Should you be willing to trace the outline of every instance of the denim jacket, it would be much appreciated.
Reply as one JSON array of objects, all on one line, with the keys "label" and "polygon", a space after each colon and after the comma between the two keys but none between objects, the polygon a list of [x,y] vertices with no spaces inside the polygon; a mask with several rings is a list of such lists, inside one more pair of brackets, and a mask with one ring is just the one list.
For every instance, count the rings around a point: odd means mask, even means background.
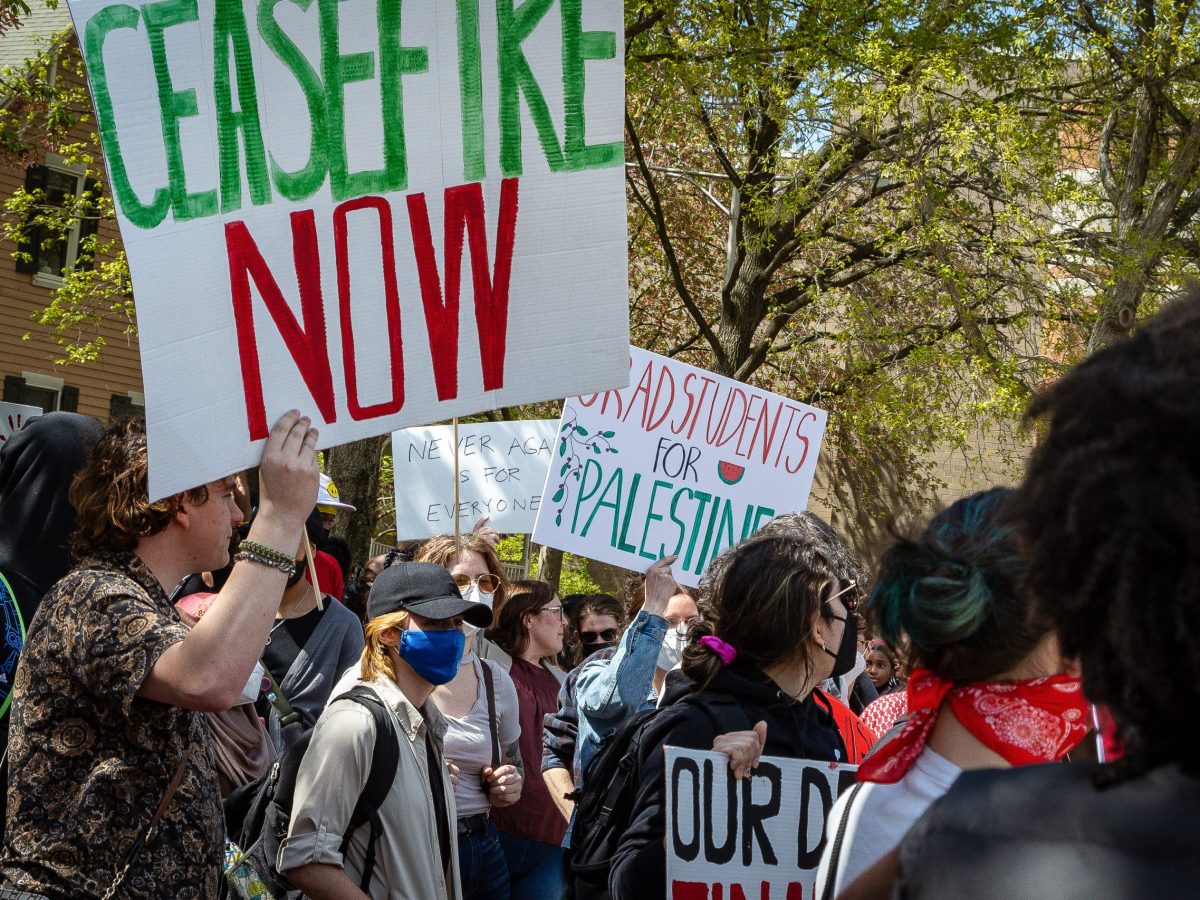
[{"label": "denim jacket", "polygon": [[596,755],[604,739],[613,734],[635,713],[653,707],[652,683],[660,650],[667,631],[667,623],[663,617],[640,611],[624,634],[611,658],[590,660],[583,667],[576,682],[576,700],[579,718],[578,737],[573,774],[577,788],[582,786],[582,775]]}]

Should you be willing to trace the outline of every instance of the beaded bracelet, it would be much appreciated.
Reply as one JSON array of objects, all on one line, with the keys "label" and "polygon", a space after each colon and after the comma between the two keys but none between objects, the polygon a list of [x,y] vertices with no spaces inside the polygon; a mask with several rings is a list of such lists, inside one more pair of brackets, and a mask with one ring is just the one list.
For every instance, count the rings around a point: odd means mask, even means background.
[{"label": "beaded bracelet", "polygon": [[277,569],[290,575],[295,571],[297,563],[294,557],[253,541],[242,540],[233,558],[236,561],[251,561]]}]

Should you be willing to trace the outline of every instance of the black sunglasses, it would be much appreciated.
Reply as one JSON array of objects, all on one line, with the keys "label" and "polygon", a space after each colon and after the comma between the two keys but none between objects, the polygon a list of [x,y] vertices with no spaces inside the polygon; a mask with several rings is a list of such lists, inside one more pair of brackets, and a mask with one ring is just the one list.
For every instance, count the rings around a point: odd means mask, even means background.
[{"label": "black sunglasses", "polygon": [[822,602],[829,603],[836,599],[841,599],[845,608],[849,612],[855,612],[859,602],[856,590],[857,586],[857,581],[851,581],[848,585],[826,599]]},{"label": "black sunglasses", "polygon": [[619,630],[615,628],[611,628],[600,631],[581,631],[580,636],[582,644],[608,643],[616,640],[619,634]]}]

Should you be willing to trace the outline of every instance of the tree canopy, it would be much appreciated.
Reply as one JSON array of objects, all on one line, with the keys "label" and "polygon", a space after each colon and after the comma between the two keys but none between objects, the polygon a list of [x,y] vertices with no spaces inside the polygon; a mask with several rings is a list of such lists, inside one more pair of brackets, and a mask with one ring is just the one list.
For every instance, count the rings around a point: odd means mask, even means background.
[{"label": "tree canopy", "polygon": [[[974,454],[980,434],[1008,437],[1031,392],[1066,366],[1130,329],[1196,273],[1200,203],[1200,58],[1195,5],[1183,0],[1023,0],[1004,4],[935,0],[626,0],[626,165],[629,206],[630,313],[634,343],[826,408],[830,413],[825,480],[866,547],[886,513],[918,502],[932,488],[936,447]],[[91,111],[78,78],[49,79],[50,62],[77,67],[77,53],[64,36],[20,73],[6,72],[0,147],[11,163],[47,147],[83,163],[102,185],[102,168],[77,135]],[[42,318],[58,328],[65,358],[87,360],[101,350],[85,325],[100,316],[132,317],[128,273],[118,244],[84,247],[102,264],[70,271]],[[6,233],[18,238],[36,215],[47,241],[79,215],[113,215],[102,186],[97,196],[57,210],[25,190],[6,200]],[[20,0],[9,0],[0,28],[11,27],[21,12]]]}]

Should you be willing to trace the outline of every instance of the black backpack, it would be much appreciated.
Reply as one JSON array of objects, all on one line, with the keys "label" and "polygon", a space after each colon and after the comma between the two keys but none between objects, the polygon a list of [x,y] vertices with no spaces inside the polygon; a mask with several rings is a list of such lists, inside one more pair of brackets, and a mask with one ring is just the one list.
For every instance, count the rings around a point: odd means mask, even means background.
[{"label": "black backpack", "polygon": [[[299,767],[313,735],[310,728],[285,752],[268,773],[234,791],[225,802],[226,833],[243,851],[243,858],[226,875],[232,897],[247,896],[239,886],[252,879],[259,881],[276,900],[300,895],[276,868],[279,847],[287,835]],[[371,711],[375,726],[375,742],[368,779],[358,799],[339,850],[344,854],[354,832],[365,823],[370,823],[370,834],[360,888],[367,893],[374,869],[376,846],[382,830],[378,809],[393,783],[399,760],[399,746],[396,731],[390,714],[376,693],[369,688],[359,685],[329,702],[349,698]]]},{"label": "black backpack", "polygon": [[[629,825],[639,779],[639,764],[649,725],[661,710],[653,708],[635,714],[604,740],[600,749],[584,774],[584,788],[575,792],[577,804],[571,832],[570,863],[570,882],[574,900],[610,900],[608,881],[617,847]],[[749,730],[752,726],[743,708],[731,698],[727,700],[709,695],[690,694],[677,701],[676,706],[689,703],[703,708],[718,726],[719,733],[735,730]],[[717,709],[731,712],[739,723],[734,729],[721,720]]]}]

